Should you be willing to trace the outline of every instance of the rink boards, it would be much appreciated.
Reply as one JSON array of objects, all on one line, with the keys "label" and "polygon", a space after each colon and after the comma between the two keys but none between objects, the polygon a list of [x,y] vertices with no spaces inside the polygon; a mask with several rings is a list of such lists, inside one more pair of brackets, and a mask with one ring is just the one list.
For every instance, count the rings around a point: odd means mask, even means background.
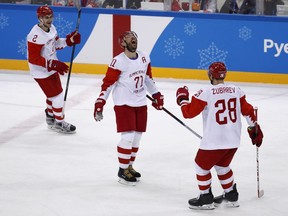
[{"label": "rink boards", "polygon": [[[186,12],[148,11],[140,10],[102,9],[82,8],[80,30],[82,37],[81,44],[76,46],[72,71],[76,73],[104,74],[113,56],[121,52],[118,42],[119,35],[126,30],[132,30],[137,33],[139,41],[138,49],[150,53],[153,69],[153,76],[158,77],[188,79],[207,79],[207,67],[214,61],[221,61],[225,62],[229,71],[227,79],[232,81],[288,84],[287,63],[288,45],[288,21],[287,17],[272,17],[241,15],[209,14]],[[33,25],[37,23],[36,13],[37,5],[18,5],[0,4],[0,28],[1,34],[0,69],[28,70],[26,37]],[[58,30],[59,37],[64,37],[75,29],[77,18],[77,8],[63,7],[53,7],[54,13],[54,24]],[[67,48],[58,52],[58,59],[70,63],[72,48]],[[25,21],[18,25],[25,17]]]}]

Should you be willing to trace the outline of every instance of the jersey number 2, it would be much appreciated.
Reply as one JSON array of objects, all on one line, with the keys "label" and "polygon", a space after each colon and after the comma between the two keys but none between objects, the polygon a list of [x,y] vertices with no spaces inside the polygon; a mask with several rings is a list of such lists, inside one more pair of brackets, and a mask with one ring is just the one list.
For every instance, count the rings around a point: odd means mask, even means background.
[{"label": "jersey number 2", "polygon": [[[236,98],[231,98],[227,101],[224,100],[224,99],[216,101],[215,106],[215,107],[219,109],[216,113],[216,119],[217,123],[221,125],[226,124],[227,124],[228,120],[228,117],[229,117],[229,120],[233,122],[234,124],[237,120],[236,109]],[[225,112],[228,108],[228,116],[227,116],[225,116]]]}]

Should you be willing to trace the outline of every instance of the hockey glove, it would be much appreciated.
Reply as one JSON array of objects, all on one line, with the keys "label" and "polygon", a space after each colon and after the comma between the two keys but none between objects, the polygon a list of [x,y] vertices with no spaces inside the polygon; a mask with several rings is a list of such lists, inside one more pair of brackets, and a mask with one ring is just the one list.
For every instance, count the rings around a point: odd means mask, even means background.
[{"label": "hockey glove", "polygon": [[263,138],[263,134],[259,124],[255,125],[257,126],[248,127],[247,130],[252,142],[252,144],[258,146],[256,147],[260,147],[262,143]]},{"label": "hockey glove", "polygon": [[51,59],[47,61],[47,69],[49,72],[53,70],[54,70],[61,74],[62,75],[64,75],[64,73],[67,73],[69,68],[66,64],[60,61],[56,60],[53,60]]},{"label": "hockey glove", "polygon": [[77,31],[75,31],[71,33],[66,36],[66,42],[68,46],[71,46],[75,44],[79,44],[81,41],[81,36],[79,32]]},{"label": "hockey glove", "polygon": [[94,119],[97,121],[101,121],[103,118],[103,113],[102,115],[104,104],[105,106],[106,102],[104,99],[100,98],[98,98],[95,103],[94,108]]},{"label": "hockey glove", "polygon": [[164,102],[164,96],[159,92],[152,95],[152,96],[154,100],[152,102],[152,106],[158,110],[161,110],[163,108]]},{"label": "hockey glove", "polygon": [[179,88],[178,89],[176,93],[176,101],[179,106],[181,106],[184,102],[188,102],[189,100],[189,94],[188,87],[186,86]]}]

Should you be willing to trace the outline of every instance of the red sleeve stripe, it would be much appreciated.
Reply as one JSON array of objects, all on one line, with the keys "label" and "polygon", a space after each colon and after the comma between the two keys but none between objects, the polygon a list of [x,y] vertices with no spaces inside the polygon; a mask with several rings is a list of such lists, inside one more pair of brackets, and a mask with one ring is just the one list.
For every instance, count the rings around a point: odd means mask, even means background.
[{"label": "red sleeve stripe", "polygon": [[41,52],[42,48],[44,45],[35,44],[35,43],[28,42],[28,62],[32,64],[38,65],[44,67],[46,67],[46,60],[45,58],[41,56]]},{"label": "red sleeve stripe", "polygon": [[244,96],[240,98],[241,110],[242,115],[245,116],[249,116],[254,123],[256,121],[256,117],[255,116],[253,106],[246,101],[246,97]]},{"label": "red sleeve stripe", "polygon": [[118,78],[121,72],[120,70],[117,70],[109,67],[103,80],[103,85],[102,83],[101,91],[105,91],[118,80]]},{"label": "red sleeve stripe", "polygon": [[191,103],[187,104],[183,104],[181,107],[182,113],[184,118],[192,118],[200,114],[204,109],[207,104],[207,102],[200,100],[197,98],[193,96],[192,99]]},{"label": "red sleeve stripe", "polygon": [[148,65],[146,74],[152,79],[152,73],[151,64],[149,63]]}]

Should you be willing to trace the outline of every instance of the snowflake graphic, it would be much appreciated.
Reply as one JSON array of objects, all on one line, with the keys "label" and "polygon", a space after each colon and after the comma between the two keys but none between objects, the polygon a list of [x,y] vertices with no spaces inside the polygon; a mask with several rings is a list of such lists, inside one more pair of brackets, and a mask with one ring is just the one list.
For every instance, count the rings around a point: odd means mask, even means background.
[{"label": "snowflake graphic", "polygon": [[27,57],[27,47],[26,40],[25,39],[17,42],[18,44],[18,51],[16,51],[22,55],[25,55],[23,56]]},{"label": "snowflake graphic", "polygon": [[251,38],[252,36],[252,30],[248,28],[245,26],[239,29],[239,38],[243,39],[245,41]]},{"label": "snowflake graphic", "polygon": [[190,36],[191,36],[195,34],[196,34],[197,29],[195,24],[193,24],[190,22],[184,25],[184,33],[185,33]]},{"label": "snowflake graphic", "polygon": [[58,36],[60,37],[64,37],[71,32],[72,26],[73,26],[73,22],[70,22],[64,19],[61,15],[62,14],[58,14],[54,19],[53,23],[55,26],[57,30]]},{"label": "snowflake graphic", "polygon": [[4,26],[9,26],[9,25],[8,21],[9,17],[4,16],[2,12],[0,15],[0,29],[4,29],[6,27]]},{"label": "snowflake graphic", "polygon": [[171,39],[170,37],[169,39],[164,41],[165,43],[165,47],[164,45],[165,50],[164,53],[168,53],[169,56],[172,56],[173,59],[177,59],[175,58],[178,57],[182,54],[184,54],[184,45],[183,47],[184,41],[182,41],[174,35]]},{"label": "snowflake graphic", "polygon": [[212,43],[207,49],[199,50],[198,50],[200,57],[200,63],[198,67],[200,69],[207,69],[212,62],[218,61],[225,62],[225,60],[227,56],[228,53],[229,52],[218,49],[216,45],[215,45],[213,41]]}]

